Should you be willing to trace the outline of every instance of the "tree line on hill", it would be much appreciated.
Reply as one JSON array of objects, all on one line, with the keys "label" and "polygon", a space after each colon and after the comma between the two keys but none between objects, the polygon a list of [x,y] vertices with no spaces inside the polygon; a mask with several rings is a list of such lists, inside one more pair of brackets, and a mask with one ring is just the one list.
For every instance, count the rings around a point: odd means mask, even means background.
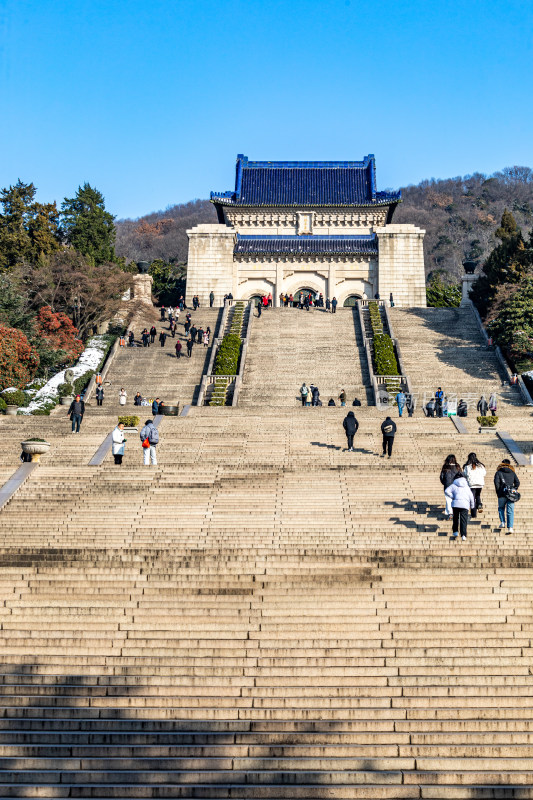
[{"label": "tree line on hill", "polygon": [[73,363],[83,349],[83,341],[97,323],[111,318],[118,308],[123,294],[130,282],[125,260],[116,255],[114,217],[106,210],[103,195],[87,183],[79,187],[73,197],[64,199],[60,209],[54,203],[40,203],[35,200],[36,186],[19,182],[0,191],[0,390],[10,386],[22,387],[34,378],[46,377],[61,366]]}]

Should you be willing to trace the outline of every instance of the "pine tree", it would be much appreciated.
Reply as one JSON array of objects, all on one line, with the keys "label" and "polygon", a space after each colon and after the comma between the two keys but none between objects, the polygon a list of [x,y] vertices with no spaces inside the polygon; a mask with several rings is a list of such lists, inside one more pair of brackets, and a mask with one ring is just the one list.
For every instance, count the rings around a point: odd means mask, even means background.
[{"label": "pine tree", "polygon": [[90,263],[97,266],[107,262],[115,262],[116,258],[114,249],[115,235],[114,216],[105,210],[104,196],[96,189],[85,183],[83,187],[79,187],[74,198],[66,198],[62,204],[62,227],[66,240],[71,246],[88,259]]},{"label": "pine tree", "polygon": [[528,273],[531,267],[530,251],[526,246],[520,229],[517,225],[512,213],[506,209],[503,214],[500,227],[494,233],[502,241],[490,254],[484,264],[482,272],[474,284],[471,294],[471,298],[483,316],[486,315],[495,297],[499,287],[507,283],[515,284],[520,282]]},{"label": "pine tree", "polygon": [[19,180],[16,185],[0,190],[0,202],[3,212],[0,216],[0,270],[6,270],[23,261],[34,264],[60,247],[60,235],[58,227],[59,216],[55,203],[43,204],[35,202],[36,189],[33,183],[25,184]]}]

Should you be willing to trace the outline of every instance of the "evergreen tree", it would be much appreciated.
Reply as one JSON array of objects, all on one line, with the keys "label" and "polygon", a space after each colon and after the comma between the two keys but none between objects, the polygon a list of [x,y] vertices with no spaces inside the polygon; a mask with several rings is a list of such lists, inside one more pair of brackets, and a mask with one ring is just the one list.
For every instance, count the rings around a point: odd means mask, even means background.
[{"label": "evergreen tree", "polygon": [[520,228],[517,227],[516,222],[511,212],[506,209],[503,214],[500,227],[495,231],[495,235],[501,240],[501,244],[492,251],[483,266],[482,272],[474,284],[471,294],[471,298],[483,316],[485,316],[493,301],[500,286],[510,283],[515,284],[520,282],[527,274],[531,266],[531,251],[526,246]]},{"label": "evergreen tree", "polygon": [[462,295],[461,285],[456,283],[445,283],[443,279],[444,271],[438,271],[432,274],[426,288],[427,304],[430,307],[456,307],[460,306]]},{"label": "evergreen tree", "polygon": [[83,187],[79,187],[74,198],[66,198],[62,204],[62,228],[67,242],[76,250],[88,259],[90,263],[97,266],[107,262],[115,262],[116,258],[114,249],[115,233],[114,216],[105,210],[104,197],[98,190],[85,183]]},{"label": "evergreen tree", "polygon": [[0,190],[0,204],[3,212],[0,216],[0,270],[6,270],[23,261],[34,265],[42,259],[60,248],[59,216],[55,203],[43,204],[35,202],[36,189],[33,183],[25,184],[19,180],[16,185]]},{"label": "evergreen tree", "polygon": [[533,278],[528,278],[521,282],[512,295],[501,303],[498,314],[489,326],[489,330],[497,343],[507,351],[514,360],[529,359],[533,358]]}]

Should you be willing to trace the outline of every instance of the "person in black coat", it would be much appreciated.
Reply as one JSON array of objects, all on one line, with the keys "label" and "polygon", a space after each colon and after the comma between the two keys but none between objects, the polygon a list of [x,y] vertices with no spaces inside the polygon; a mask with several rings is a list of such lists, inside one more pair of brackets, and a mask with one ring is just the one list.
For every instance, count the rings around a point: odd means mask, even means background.
[{"label": "person in black coat", "polygon": [[187,346],[187,352],[189,359],[192,355],[192,353],[194,342],[192,337],[189,337],[186,344]]},{"label": "person in black coat", "polygon": [[137,392],[134,398],[134,406],[141,406],[142,404],[142,397],[140,393],[138,392]]},{"label": "person in black coat", "polygon": [[104,389],[102,385],[98,385],[95,393],[96,395],[97,405],[102,407],[104,395]]},{"label": "person in black coat", "polygon": [[157,397],[152,403],[152,415],[155,416],[159,414],[160,406],[161,402],[159,397]]},{"label": "person in black coat", "polygon": [[196,342],[197,329],[195,325],[193,324],[191,327],[189,332],[193,342]]},{"label": "person in black coat", "polygon": [[155,326],[152,326],[150,330],[150,340],[152,344],[155,342],[155,337],[157,332]]},{"label": "person in black coat", "polygon": [[334,406],[336,405],[334,399],[332,398],[331,397],[328,403],[328,406]]},{"label": "person in black coat", "polygon": [[514,531],[514,508],[515,502],[508,500],[507,491],[511,489],[518,489],[521,484],[509,459],[503,459],[498,468],[494,476],[494,484],[498,500],[498,510],[500,522],[500,528],[505,528],[507,515],[507,534],[512,534]]},{"label": "person in black coat", "polygon": [[200,326],[197,331],[197,343],[200,344],[203,342],[203,337],[204,331]]},{"label": "person in black coat", "polygon": [[387,453],[389,458],[391,458],[392,451],[395,433],[396,433],[397,427],[395,423],[388,415],[381,426],[381,430],[383,437],[382,445],[384,450],[382,454],[383,458]]},{"label": "person in black coat", "polygon": [[79,433],[81,424],[85,411],[85,405],[79,393],[72,402],[67,413],[71,420],[72,426],[72,433]]},{"label": "person in black coat", "polygon": [[346,433],[348,446],[347,449],[349,451],[354,451],[353,442],[354,436],[358,429],[359,424],[355,416],[353,411],[350,411],[344,419],[343,422],[343,426]]},{"label": "person in black coat", "polygon": [[167,335],[165,332],[161,331],[159,335],[159,340],[162,348],[163,346],[164,348],[167,336]]}]

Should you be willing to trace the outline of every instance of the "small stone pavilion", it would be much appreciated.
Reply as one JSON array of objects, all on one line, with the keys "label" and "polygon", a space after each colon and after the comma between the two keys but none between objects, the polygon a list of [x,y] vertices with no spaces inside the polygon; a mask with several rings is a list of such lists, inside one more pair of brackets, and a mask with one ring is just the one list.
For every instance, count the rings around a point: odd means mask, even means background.
[{"label": "small stone pavilion", "polygon": [[423,246],[424,231],[410,224],[392,224],[392,217],[401,197],[401,192],[379,192],[376,188],[375,157],[369,154],[363,161],[331,162],[284,162],[250,161],[244,155],[237,155],[235,190],[210,194],[218,216],[218,224],[201,224],[188,231],[189,243],[187,286],[187,300],[198,294],[202,303],[207,303],[210,291],[214,291],[216,305],[220,304],[224,295],[231,292],[235,299],[245,299],[271,293],[277,306],[281,292],[297,296],[300,291],[337,298],[339,305],[351,305],[359,298],[373,298],[376,294],[388,301],[391,293],[397,306],[426,306]]}]

